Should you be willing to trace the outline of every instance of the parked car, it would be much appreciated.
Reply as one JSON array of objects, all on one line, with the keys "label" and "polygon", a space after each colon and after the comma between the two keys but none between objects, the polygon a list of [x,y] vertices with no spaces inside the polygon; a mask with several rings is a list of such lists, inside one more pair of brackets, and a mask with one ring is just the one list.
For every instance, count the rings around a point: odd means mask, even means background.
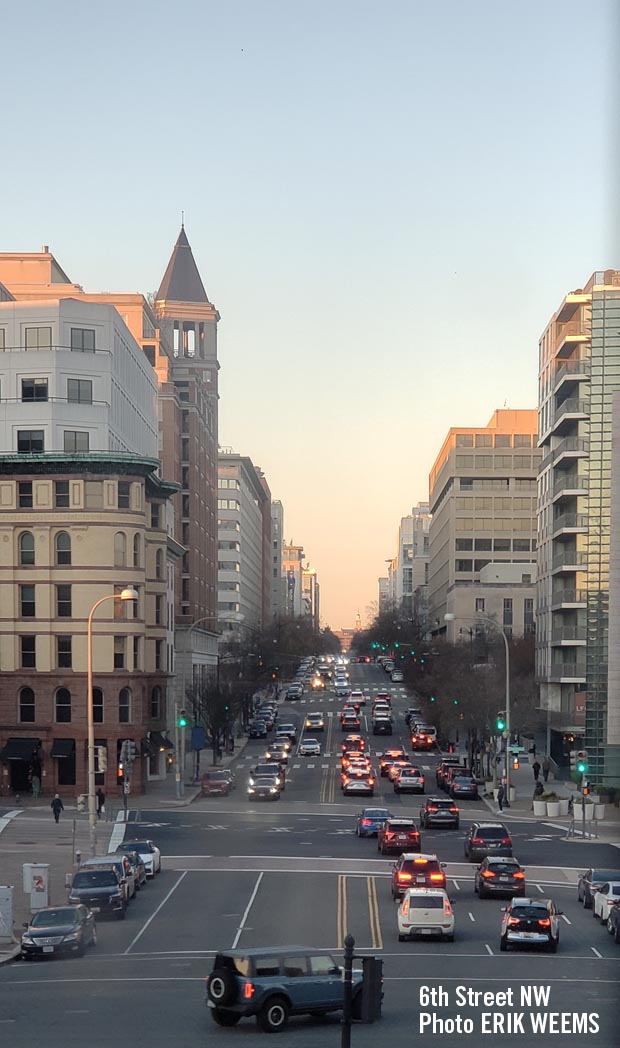
[{"label": "parked car", "polygon": [[394,669],[391,673],[391,681],[395,683],[401,683],[405,680],[402,671]]},{"label": "parked car", "polygon": [[124,852],[132,866],[136,882],[136,891],[140,890],[147,882],[147,877],[144,863],[137,851],[133,850],[125,849]]},{"label": "parked car", "polygon": [[562,911],[556,909],[555,905],[551,899],[537,898],[514,899],[502,910],[503,914],[500,935],[500,951],[505,952],[510,945],[541,946],[554,953],[558,950],[560,933],[559,921]]},{"label": "parked car", "polygon": [[72,955],[83,956],[86,947],[96,945],[97,939],[96,923],[94,913],[83,904],[41,909],[32,916],[30,921],[23,924],[25,930],[21,938],[21,958],[28,961],[36,957]]},{"label": "parked car", "polygon": [[580,875],[578,882],[577,897],[578,901],[583,903],[584,909],[591,909],[593,902],[593,897],[603,884],[609,881],[615,882],[620,880],[620,870],[590,868]]},{"label": "parked car", "polygon": [[470,776],[455,775],[451,782],[450,794],[452,798],[467,798],[478,799],[478,788],[476,780]]},{"label": "parked car", "polygon": [[73,876],[68,895],[68,901],[71,906],[81,904],[87,907],[92,913],[113,914],[119,919],[125,919],[127,904],[125,890],[115,869],[91,869],[82,867]]},{"label": "parked car", "polygon": [[229,776],[222,771],[214,770],[203,773],[201,780],[201,794],[205,796],[220,795],[227,796],[232,788],[232,784]]},{"label": "parked car", "polygon": [[117,873],[124,892],[125,896],[127,902],[136,896],[136,877],[132,866],[127,856],[122,853],[111,853],[113,854],[99,856],[87,859],[82,862],[80,869],[88,868],[93,869],[114,869]]},{"label": "parked car", "polygon": [[438,888],[443,889],[446,885],[445,864],[440,863],[435,853],[417,854],[403,853],[393,866],[391,889],[393,899],[397,899],[410,888]]},{"label": "parked car", "polygon": [[609,881],[604,883],[594,895],[592,911],[594,918],[598,918],[601,922],[606,924],[611,907],[620,900],[620,881],[613,882]]},{"label": "parked car", "polygon": [[499,855],[512,856],[512,840],[506,826],[500,823],[490,822],[473,822],[465,838],[464,847],[465,858],[471,862],[484,859],[487,855]]},{"label": "parked car", "polygon": [[460,812],[459,809],[453,801],[444,798],[436,797],[429,797],[421,809],[420,814],[421,827],[427,829],[433,826],[442,826],[446,825],[459,829]]},{"label": "parked car", "polygon": [[161,856],[160,849],[155,845],[153,841],[146,839],[128,840],[117,846],[116,851],[121,852],[132,850],[138,853],[144,864],[147,877],[152,877],[161,872]]},{"label": "parked car", "polygon": [[615,944],[620,944],[620,902],[615,902],[609,911],[607,921],[607,931],[613,936]]},{"label": "parked car", "polygon": [[248,734],[249,738],[262,739],[267,737],[268,731],[266,722],[263,720],[255,720],[249,723]]},{"label": "parked car", "polygon": [[430,890],[413,888],[406,891],[399,906],[397,916],[399,942],[419,936],[426,937],[437,936],[448,942],[453,942],[455,923],[451,902],[445,890],[437,889]]},{"label": "parked car", "polygon": [[474,880],[474,892],[478,894],[481,899],[491,895],[509,894],[511,898],[526,895],[525,873],[516,858],[497,856],[486,856],[475,871]]}]

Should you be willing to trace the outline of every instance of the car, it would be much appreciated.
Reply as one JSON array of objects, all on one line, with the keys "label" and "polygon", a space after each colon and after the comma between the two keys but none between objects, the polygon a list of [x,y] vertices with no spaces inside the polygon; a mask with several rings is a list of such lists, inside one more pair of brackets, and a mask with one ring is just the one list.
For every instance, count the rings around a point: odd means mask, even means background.
[{"label": "car", "polygon": [[500,950],[505,953],[510,945],[534,946],[545,947],[548,951],[556,953],[559,945],[559,919],[563,911],[557,910],[552,899],[539,898],[534,899],[530,898],[513,899],[502,911],[503,913],[500,936]]},{"label": "car", "polygon": [[391,818],[391,813],[388,808],[367,807],[357,816],[355,833],[357,837],[377,836],[380,827],[387,819]]},{"label": "car", "polygon": [[[215,955],[212,970],[206,982],[207,1005],[216,1024],[226,1027],[232,1027],[245,1017],[256,1017],[259,1028],[266,1032],[279,1032],[286,1027],[290,1015],[305,1014],[320,1015],[342,1010],[344,1002],[344,988],[343,969],[329,952],[297,946],[287,947],[258,947],[220,952]],[[352,1017],[361,1019],[362,972],[354,969],[352,983]]]},{"label": "car", "polygon": [[161,856],[160,849],[155,845],[153,841],[146,839],[140,839],[136,840],[129,840],[117,846],[116,851],[119,852],[132,850],[137,852],[144,864],[147,877],[153,877],[161,872]]},{"label": "car", "polygon": [[610,909],[609,909],[607,921],[607,931],[613,936],[615,944],[620,944],[620,902],[616,901]]},{"label": "car", "polygon": [[322,712],[312,712],[307,714],[305,722],[305,727],[315,731],[323,731],[325,727],[325,721]]},{"label": "car", "polygon": [[411,721],[418,717],[421,718],[422,716],[422,712],[419,708],[415,707],[408,707],[405,713],[405,724],[410,725]]},{"label": "car", "polygon": [[386,704],[374,704],[371,713],[372,718],[382,717],[392,718],[392,712],[391,707]]},{"label": "car", "polygon": [[266,709],[262,708],[257,712],[255,720],[263,720],[268,731],[273,730],[277,717],[277,712],[271,709]]},{"label": "car", "polygon": [[594,893],[592,912],[594,918],[598,918],[601,922],[606,924],[611,907],[620,900],[620,881],[613,882],[609,881],[601,885],[598,891]]},{"label": "car", "polygon": [[452,798],[478,798],[478,788],[476,780],[470,776],[465,776],[457,775],[452,778],[450,790],[450,794]]},{"label": "car", "polygon": [[484,859],[487,855],[503,855],[512,858],[512,840],[506,826],[500,823],[492,822],[482,822],[476,821],[471,826],[465,838],[464,847],[465,858],[471,862]]},{"label": "car", "polygon": [[420,770],[411,766],[402,767],[396,775],[393,774],[394,770],[399,765],[393,765],[388,777],[393,781],[395,793],[413,792],[423,794],[425,789],[425,779]]},{"label": "car", "polygon": [[366,698],[363,691],[360,689],[351,689],[349,697],[358,707],[366,706]]},{"label": "car", "polygon": [[146,870],[143,862],[139,854],[134,850],[125,849],[124,852],[132,866],[134,872],[136,887],[136,891],[139,891],[147,882]]},{"label": "car", "polygon": [[428,751],[436,746],[436,735],[429,734],[427,729],[422,727],[418,728],[416,725],[416,729],[411,733],[411,745],[413,750],[424,750]]},{"label": "car", "polygon": [[394,782],[402,770],[412,767],[410,760],[406,757],[402,758],[396,758],[391,761],[387,768],[387,778],[392,782]]},{"label": "car", "polygon": [[444,770],[442,777],[442,787],[449,795],[451,792],[453,781],[458,777],[473,777],[470,769],[462,765],[449,765]]},{"label": "car", "polygon": [[388,770],[394,760],[406,759],[407,756],[405,750],[401,747],[393,747],[385,750],[380,757],[380,773],[382,777],[387,776]]},{"label": "car", "polygon": [[373,703],[379,703],[377,702],[385,703],[391,707],[392,698],[391,693],[386,691],[377,691],[374,696]]},{"label": "car", "polygon": [[299,756],[321,756],[321,745],[319,741],[313,738],[304,738],[299,745],[298,752]]},{"label": "car", "polygon": [[116,852],[109,854],[93,857],[82,861],[80,868],[113,869],[117,872],[127,903],[135,897],[137,880],[134,870],[126,854]]},{"label": "car", "polygon": [[382,716],[375,716],[372,721],[372,735],[392,735],[393,733],[392,717]]},{"label": "car", "polygon": [[428,798],[421,809],[420,814],[420,820],[422,828],[428,829],[432,826],[442,826],[447,825],[458,829],[460,821],[460,812],[458,807],[451,801],[447,799],[433,796]]},{"label": "car", "polygon": [[226,796],[231,792],[232,784],[229,776],[218,770],[212,770],[203,774],[201,778],[201,795],[205,796],[220,795]]},{"label": "car", "polygon": [[353,794],[363,793],[373,797],[376,780],[371,770],[351,768],[343,775],[342,786],[342,793],[346,796]]},{"label": "car", "polygon": [[247,792],[249,798],[258,800],[262,799],[275,801],[280,799],[281,790],[275,777],[271,776],[269,777],[258,777],[254,779],[252,784],[248,783]]},{"label": "car", "polygon": [[286,774],[285,767],[276,762],[270,761],[266,761],[257,764],[250,772],[248,783],[250,785],[254,785],[256,780],[260,778],[274,778],[280,790],[283,791],[286,785]]},{"label": "car", "polygon": [[293,745],[297,742],[297,729],[295,725],[290,722],[279,724],[278,732],[288,735],[289,739]]},{"label": "car", "polygon": [[264,760],[268,762],[274,762],[284,765],[288,763],[289,757],[289,749],[285,746],[279,743],[274,743],[265,751]]},{"label": "car", "polygon": [[363,736],[357,733],[351,733],[346,736],[342,743],[342,751],[344,752],[348,750],[363,751],[367,750],[367,743]]},{"label": "car", "polygon": [[334,687],[334,692],[337,697],[349,697],[350,693],[349,683],[345,680],[336,680]]},{"label": "car", "polygon": [[370,768],[370,760],[367,753],[358,751],[346,751],[341,758],[341,768],[344,772],[348,768],[353,766]]},{"label": "car", "polygon": [[23,926],[25,930],[21,938],[21,958],[28,961],[40,956],[60,956],[73,955],[82,956],[88,946],[96,946],[97,936],[95,917],[92,911],[82,904],[66,906],[43,908],[36,912]]},{"label": "car", "polygon": [[427,937],[436,936],[448,942],[454,942],[455,920],[451,902],[445,890],[439,889],[424,889],[410,888],[404,894],[397,911],[398,937],[399,941],[410,940],[416,936]]},{"label": "car", "polygon": [[381,826],[378,833],[378,839],[377,850],[384,854],[391,852],[408,852],[413,850],[420,851],[421,847],[420,834],[413,819],[411,818],[390,817]]},{"label": "car", "polygon": [[393,865],[391,881],[391,893],[394,900],[402,896],[404,892],[413,887],[420,889],[427,888],[437,888],[444,889],[446,885],[445,864],[440,863],[435,853],[412,854],[405,851]]},{"label": "car", "polygon": [[112,914],[119,919],[125,919],[127,904],[126,894],[118,873],[115,868],[101,869],[96,869],[81,867],[73,876],[68,894],[68,904],[73,905],[83,904],[93,913]]},{"label": "car", "polygon": [[285,699],[290,701],[294,701],[301,698],[303,694],[303,684],[301,680],[299,683],[295,683],[289,686],[285,694]]},{"label": "car", "polygon": [[394,669],[391,673],[391,681],[395,683],[401,683],[405,680],[402,671]]},{"label": "car", "polygon": [[277,730],[273,741],[273,745],[279,745],[283,746],[286,751],[290,753],[290,751],[292,748],[292,744],[288,733],[280,730]]},{"label": "car", "polygon": [[610,881],[613,882],[620,881],[620,870],[590,868],[580,875],[578,880],[577,897],[578,901],[583,903],[584,909],[591,909],[593,902],[593,897],[603,884]]},{"label": "car", "polygon": [[359,709],[354,704],[350,703],[346,703],[342,708],[340,712],[341,719],[344,716],[355,716],[359,713]]},{"label": "car", "polygon": [[323,677],[319,676],[315,676],[312,681],[311,687],[313,691],[325,690],[326,685]]},{"label": "car", "polygon": [[248,734],[249,738],[261,739],[266,738],[268,734],[267,723],[263,720],[255,720],[249,723]]},{"label": "car", "polygon": [[348,714],[341,717],[341,730],[349,732],[360,728],[360,720],[358,716],[353,714]]},{"label": "car", "polygon": [[525,873],[517,860],[513,858],[498,856],[486,856],[476,869],[474,877],[474,891],[481,899],[493,895],[507,894],[511,897],[524,896],[526,892]]},{"label": "car", "polygon": [[437,766],[436,771],[436,783],[439,787],[443,787],[445,775],[449,767],[461,768],[463,774],[466,774],[466,768],[462,763],[461,758],[457,756],[443,758]]}]

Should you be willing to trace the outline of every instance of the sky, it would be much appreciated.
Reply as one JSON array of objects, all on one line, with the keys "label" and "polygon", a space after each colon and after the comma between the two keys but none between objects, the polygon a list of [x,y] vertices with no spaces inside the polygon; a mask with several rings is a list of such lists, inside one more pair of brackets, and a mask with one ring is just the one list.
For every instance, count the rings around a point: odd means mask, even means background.
[{"label": "sky", "polygon": [[283,501],[286,539],[304,546],[307,560],[319,574],[323,623],[339,628],[367,618],[388,558],[395,555],[399,519],[428,497],[428,474],[449,427],[485,425],[497,407],[536,407],[538,338],[565,293],[584,284],[593,270],[619,266],[614,180],[618,157],[612,129],[617,118],[614,58],[618,27],[613,0],[523,0],[518,4],[489,0],[371,3],[366,0],[137,0],[91,5],[78,0],[8,5],[2,12],[4,161],[0,171],[0,251],[35,251],[47,243],[67,274],[87,290],[154,291],[159,285],[185,212],[186,230],[209,297],[219,310],[220,443],[248,456],[265,471],[273,496]]}]

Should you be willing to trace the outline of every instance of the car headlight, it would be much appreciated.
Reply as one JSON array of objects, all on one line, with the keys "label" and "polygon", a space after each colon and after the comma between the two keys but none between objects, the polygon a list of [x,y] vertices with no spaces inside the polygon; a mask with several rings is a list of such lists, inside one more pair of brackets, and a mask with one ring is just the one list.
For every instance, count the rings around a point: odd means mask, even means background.
[{"label": "car headlight", "polygon": [[78,932],[74,932],[65,936],[64,939],[67,942],[71,941],[75,941],[79,938],[79,934]]},{"label": "car headlight", "polygon": [[276,787],[273,787],[269,789],[271,793],[275,793],[277,792],[277,788]]},{"label": "car headlight", "polygon": [[74,903],[79,903],[80,899],[78,895],[73,893],[72,892],[69,896],[69,902]]},{"label": "car headlight", "polygon": [[31,935],[27,934],[23,934],[21,940],[23,945],[24,944],[29,944],[29,945],[33,944],[33,940]]},{"label": "car headlight", "polygon": [[248,793],[254,793],[255,791],[253,787],[251,785],[248,789]]}]

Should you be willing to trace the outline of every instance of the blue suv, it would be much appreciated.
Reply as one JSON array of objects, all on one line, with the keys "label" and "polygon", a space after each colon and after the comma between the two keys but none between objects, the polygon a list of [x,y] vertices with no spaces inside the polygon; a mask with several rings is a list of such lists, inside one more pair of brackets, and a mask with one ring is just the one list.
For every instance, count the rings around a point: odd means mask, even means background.
[{"label": "blue suv", "polygon": [[[213,969],[207,980],[207,1005],[215,1022],[221,1026],[235,1026],[242,1017],[255,1016],[259,1027],[266,1032],[277,1032],[285,1028],[290,1015],[309,1014],[318,1016],[342,1009],[344,993],[343,970],[329,952],[297,946],[273,948],[256,948],[245,950],[233,950],[215,955]],[[353,1018],[361,1018],[362,971],[353,971]]]}]

